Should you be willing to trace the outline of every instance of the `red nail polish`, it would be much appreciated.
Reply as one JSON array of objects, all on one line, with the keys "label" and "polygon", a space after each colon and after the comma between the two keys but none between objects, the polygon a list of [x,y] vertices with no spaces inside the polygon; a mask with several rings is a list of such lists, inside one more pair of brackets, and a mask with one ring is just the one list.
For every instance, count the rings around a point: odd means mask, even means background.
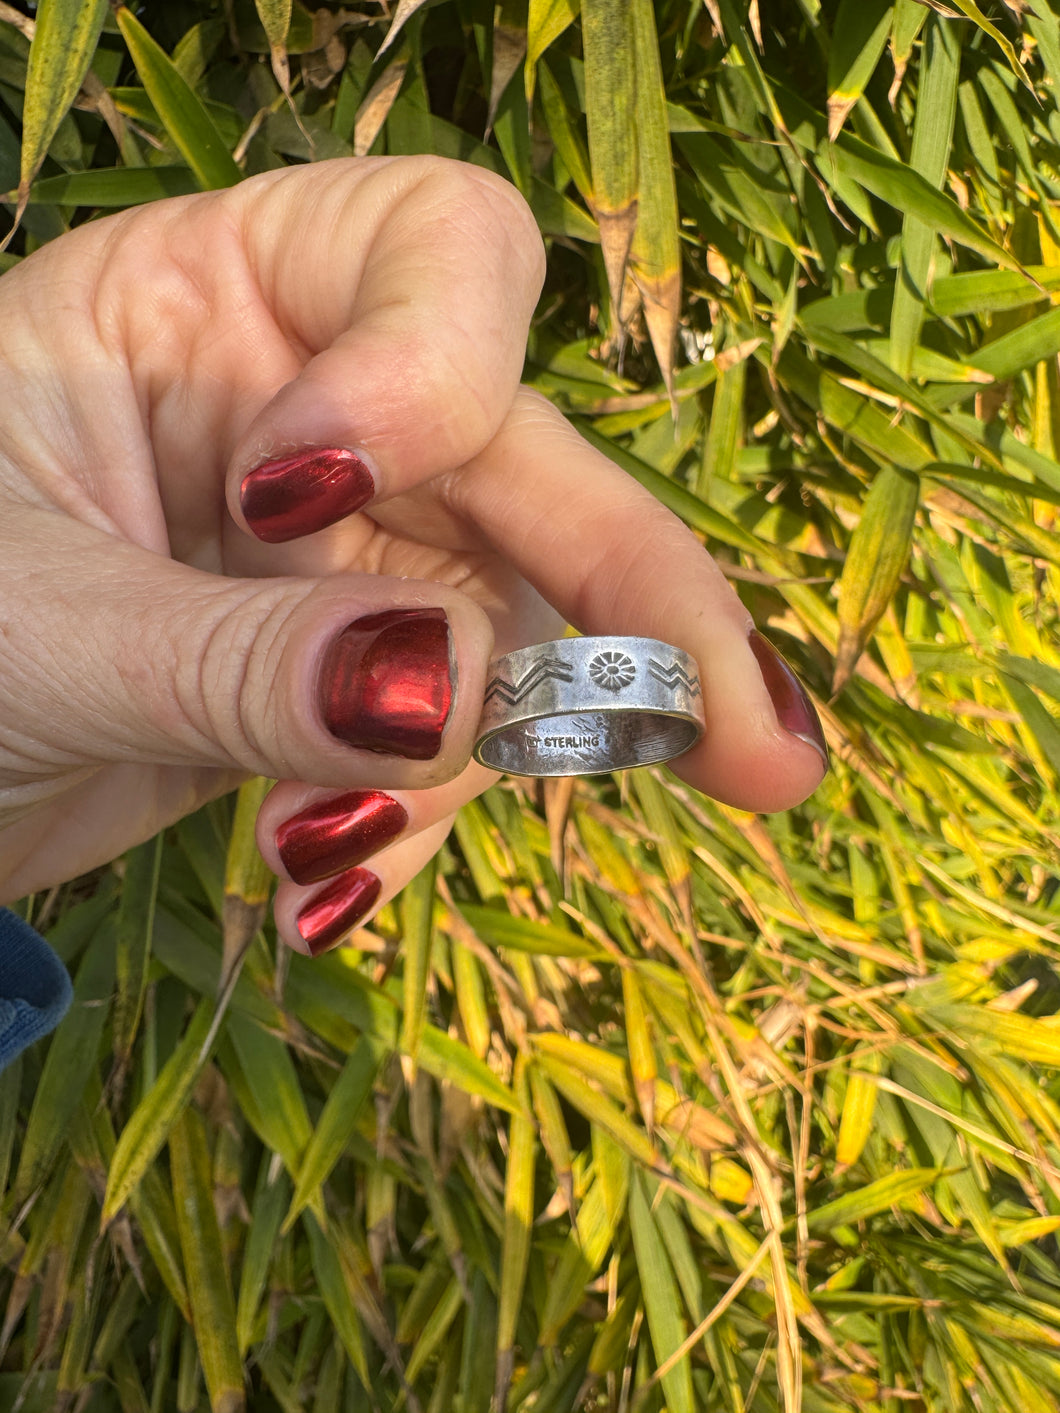
[{"label": "red nail polish", "polygon": [[323,529],[364,506],[375,493],[374,480],[367,466],[352,452],[342,449],[312,449],[268,461],[248,473],[241,485],[241,508],[250,528],[259,539],[269,543],[280,543]]},{"label": "red nail polish", "polygon": [[380,880],[375,874],[365,868],[355,868],[341,875],[318,893],[297,914],[297,927],[311,955],[316,956],[326,950],[365,918],[377,901],[381,888]]},{"label": "red nail polish", "polygon": [[276,841],[279,854],[290,877],[300,885],[317,882],[359,864],[394,840],[408,824],[408,814],[398,801],[380,791],[361,789],[316,802],[284,822],[277,831]]},{"label": "red nail polish", "polygon": [[453,698],[449,624],[442,608],[410,609],[390,610],[360,618],[346,627],[331,644],[324,657],[318,686],[324,723],[333,734],[352,746],[418,760],[432,759],[438,752]]},{"label": "red nail polish", "polygon": [[815,748],[821,756],[826,768],[831,764],[823,729],[815,708],[798,676],[772,643],[755,629],[749,635],[749,643],[758,663],[781,726],[791,734]]}]

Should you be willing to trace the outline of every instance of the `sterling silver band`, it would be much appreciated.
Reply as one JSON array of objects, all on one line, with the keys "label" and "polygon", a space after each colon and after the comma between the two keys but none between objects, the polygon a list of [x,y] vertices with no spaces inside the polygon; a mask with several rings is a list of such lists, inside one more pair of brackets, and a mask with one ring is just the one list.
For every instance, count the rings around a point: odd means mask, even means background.
[{"label": "sterling silver band", "polygon": [[474,756],[480,763],[506,773],[528,776],[590,775],[663,761],[691,749],[705,729],[698,666],[687,652],[655,639],[628,637],[583,637],[560,639],[513,651],[491,662]]}]

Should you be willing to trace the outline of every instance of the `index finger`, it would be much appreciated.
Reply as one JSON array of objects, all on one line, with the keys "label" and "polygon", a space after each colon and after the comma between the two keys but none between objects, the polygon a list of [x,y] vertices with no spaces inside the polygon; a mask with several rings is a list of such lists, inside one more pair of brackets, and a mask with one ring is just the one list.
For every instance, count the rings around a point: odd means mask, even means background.
[{"label": "index finger", "polygon": [[698,789],[739,808],[765,812],[790,807],[813,792],[828,768],[827,745],[811,700],[792,670],[763,636],[709,554],[681,521],[592,446],[545,400],[524,389],[494,440],[444,486],[451,509],[466,519],[580,632],[657,638],[687,650],[699,662],[707,731],[697,746],[670,764],[677,774]]}]

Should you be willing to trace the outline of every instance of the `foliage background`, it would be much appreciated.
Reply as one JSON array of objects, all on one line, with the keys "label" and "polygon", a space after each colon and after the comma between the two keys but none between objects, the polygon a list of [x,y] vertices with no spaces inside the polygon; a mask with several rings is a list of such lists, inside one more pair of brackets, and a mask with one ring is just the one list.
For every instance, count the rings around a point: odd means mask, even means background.
[{"label": "foliage background", "polygon": [[865,0],[452,0],[294,10],[282,0],[155,0],[131,9],[47,0],[0,7],[0,190],[22,217],[3,264],[107,209],[237,180],[243,173],[355,152],[435,152],[493,166],[524,191],[550,244],[550,272],[528,349],[527,376],[700,534],[815,693],[834,754],[834,772],[802,810],[758,819],[693,796],[662,770],[538,787],[508,780],[466,809],[439,860],[342,951],[311,962],[276,947],[247,830],[259,784],[200,813],[98,874],[23,904],[74,971],[77,1003],[55,1037],[0,1076],[0,1406],[33,1410],[554,1410],[1054,1411],[1060,1399],[1060,1059],[1057,860],[1060,351],[1060,19],[1054,2]]}]

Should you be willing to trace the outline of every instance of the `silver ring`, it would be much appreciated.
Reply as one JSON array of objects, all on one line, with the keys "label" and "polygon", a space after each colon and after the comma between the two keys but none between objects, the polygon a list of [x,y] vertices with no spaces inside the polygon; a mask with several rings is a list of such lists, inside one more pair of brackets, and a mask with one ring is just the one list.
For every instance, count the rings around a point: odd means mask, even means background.
[{"label": "silver ring", "polygon": [[682,650],[655,639],[630,637],[583,637],[559,639],[514,651],[491,661],[474,755],[481,764],[505,773],[527,776],[595,775],[663,761],[688,751],[705,731],[699,671],[694,659]]}]

